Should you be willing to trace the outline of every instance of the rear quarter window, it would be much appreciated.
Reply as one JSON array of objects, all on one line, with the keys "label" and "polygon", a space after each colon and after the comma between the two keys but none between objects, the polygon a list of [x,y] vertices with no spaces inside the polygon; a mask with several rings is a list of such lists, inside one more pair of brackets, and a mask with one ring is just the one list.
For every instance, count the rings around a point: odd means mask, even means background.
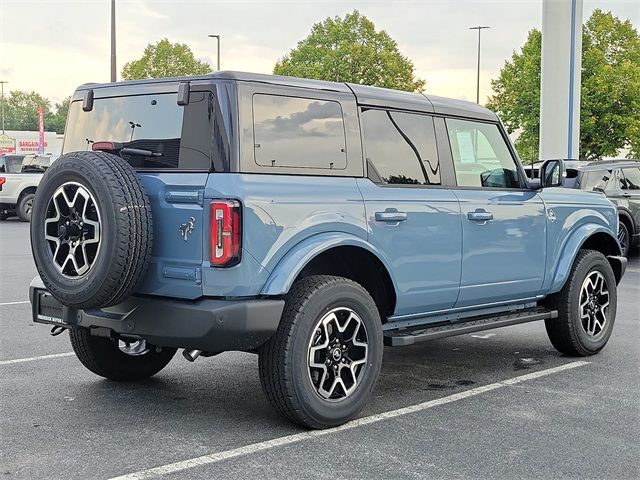
[{"label": "rear quarter window", "polygon": [[253,94],[254,158],[257,165],[267,167],[276,167],[345,170],[347,163],[345,130],[342,108],[339,102],[327,100],[263,94]]}]

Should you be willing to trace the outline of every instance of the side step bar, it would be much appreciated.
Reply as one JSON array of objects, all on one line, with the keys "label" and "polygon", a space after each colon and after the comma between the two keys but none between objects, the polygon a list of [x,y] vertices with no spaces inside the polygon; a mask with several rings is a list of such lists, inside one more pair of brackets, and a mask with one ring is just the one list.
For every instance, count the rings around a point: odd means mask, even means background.
[{"label": "side step bar", "polygon": [[540,307],[494,316],[472,317],[467,320],[429,326],[422,325],[413,327],[394,330],[388,330],[384,332],[384,344],[388,346],[406,346],[425,341],[459,335],[535,321],[549,319],[558,317],[558,312]]}]

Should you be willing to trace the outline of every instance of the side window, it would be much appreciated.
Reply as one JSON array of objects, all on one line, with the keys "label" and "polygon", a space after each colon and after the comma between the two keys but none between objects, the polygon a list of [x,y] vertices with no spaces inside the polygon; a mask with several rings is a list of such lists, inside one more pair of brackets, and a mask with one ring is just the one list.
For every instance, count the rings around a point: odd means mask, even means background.
[{"label": "side window", "polygon": [[598,190],[603,191],[607,188],[609,180],[611,176],[611,171],[607,170],[602,171],[588,171],[583,174],[583,179],[581,182],[581,189],[590,191],[593,190]]},{"label": "side window", "polygon": [[253,99],[254,143],[255,163],[261,166],[276,167],[327,169],[346,169],[346,144],[343,114],[340,102],[262,94],[254,94]]},{"label": "side window", "polygon": [[625,180],[624,184],[623,189],[632,190],[640,190],[640,168],[634,167],[629,168],[625,168],[623,169]]},{"label": "side window", "polygon": [[457,182],[459,186],[497,188],[521,188],[516,162],[509,149],[496,124],[454,119],[447,119],[446,123],[453,157]]},{"label": "side window", "polygon": [[609,176],[609,180],[605,189],[608,192],[618,191],[625,188],[624,178],[620,169],[608,170]]},{"label": "side window", "polygon": [[433,120],[431,116],[373,109],[363,109],[361,115],[364,140],[364,146],[367,162],[369,176],[374,182],[393,184],[437,185],[441,183]]}]

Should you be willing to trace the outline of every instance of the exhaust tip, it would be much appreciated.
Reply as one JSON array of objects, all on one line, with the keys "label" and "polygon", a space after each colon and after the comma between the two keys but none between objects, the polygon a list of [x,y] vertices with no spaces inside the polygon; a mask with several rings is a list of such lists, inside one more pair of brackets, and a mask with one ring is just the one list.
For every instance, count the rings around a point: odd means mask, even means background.
[{"label": "exhaust tip", "polygon": [[200,355],[202,352],[202,350],[185,350],[187,349],[183,350],[183,354],[184,358],[190,362],[194,362]]}]

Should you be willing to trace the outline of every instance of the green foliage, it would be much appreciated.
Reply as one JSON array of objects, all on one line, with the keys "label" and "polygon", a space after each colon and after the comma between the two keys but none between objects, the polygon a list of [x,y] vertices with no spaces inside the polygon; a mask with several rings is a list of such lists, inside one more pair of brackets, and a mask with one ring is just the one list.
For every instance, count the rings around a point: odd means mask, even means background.
[{"label": "green foliage", "polygon": [[164,38],[155,44],[148,44],[141,58],[127,63],[123,67],[121,75],[124,80],[130,80],[152,78],[162,78],[167,77],[201,75],[211,71],[210,65],[204,62],[197,60],[189,47],[185,44],[176,43],[172,44],[168,39]]},{"label": "green foliage", "polygon": [[[615,156],[621,148],[631,148],[631,155],[640,156],[640,37],[629,21],[622,21],[608,12],[596,10],[583,26],[580,135],[580,158],[590,160],[600,159],[605,156]],[[533,29],[521,50],[513,54],[511,60],[505,62],[498,78],[492,81],[494,94],[486,105],[499,113],[510,133],[517,130],[521,132],[515,144],[525,163],[537,160],[539,138],[541,33]]]},{"label": "green foliage", "polygon": [[44,113],[44,123],[45,131],[54,131],[58,133],[64,133],[65,124],[71,97],[68,97],[61,102],[55,104],[55,110],[51,110],[51,102],[46,98],[35,92],[29,92],[17,90],[9,92],[8,98],[5,97],[5,130],[32,131],[38,131],[38,115],[37,113],[38,105],[42,105]]},{"label": "green foliage", "polygon": [[72,98],[69,96],[59,103],[55,103],[55,113],[51,114],[48,118],[45,118],[45,129],[50,131],[54,131],[58,133],[64,133],[65,125],[70,103]]},{"label": "green foliage", "polygon": [[50,107],[50,101],[35,92],[30,92],[15,90],[10,92],[8,98],[5,99],[5,129],[10,130],[38,130],[38,115],[37,113],[38,105],[42,105],[44,111],[45,121],[45,129],[47,124],[46,119],[51,116]]},{"label": "green foliage", "polygon": [[311,32],[305,39],[299,42],[296,48],[277,62],[274,68],[274,74],[326,80],[340,82],[349,82],[410,91],[424,91],[425,81],[414,77],[414,65],[409,59],[401,54],[395,41],[384,30],[376,31],[374,24],[356,10],[343,18],[328,18],[321,23],[313,25]]}]

